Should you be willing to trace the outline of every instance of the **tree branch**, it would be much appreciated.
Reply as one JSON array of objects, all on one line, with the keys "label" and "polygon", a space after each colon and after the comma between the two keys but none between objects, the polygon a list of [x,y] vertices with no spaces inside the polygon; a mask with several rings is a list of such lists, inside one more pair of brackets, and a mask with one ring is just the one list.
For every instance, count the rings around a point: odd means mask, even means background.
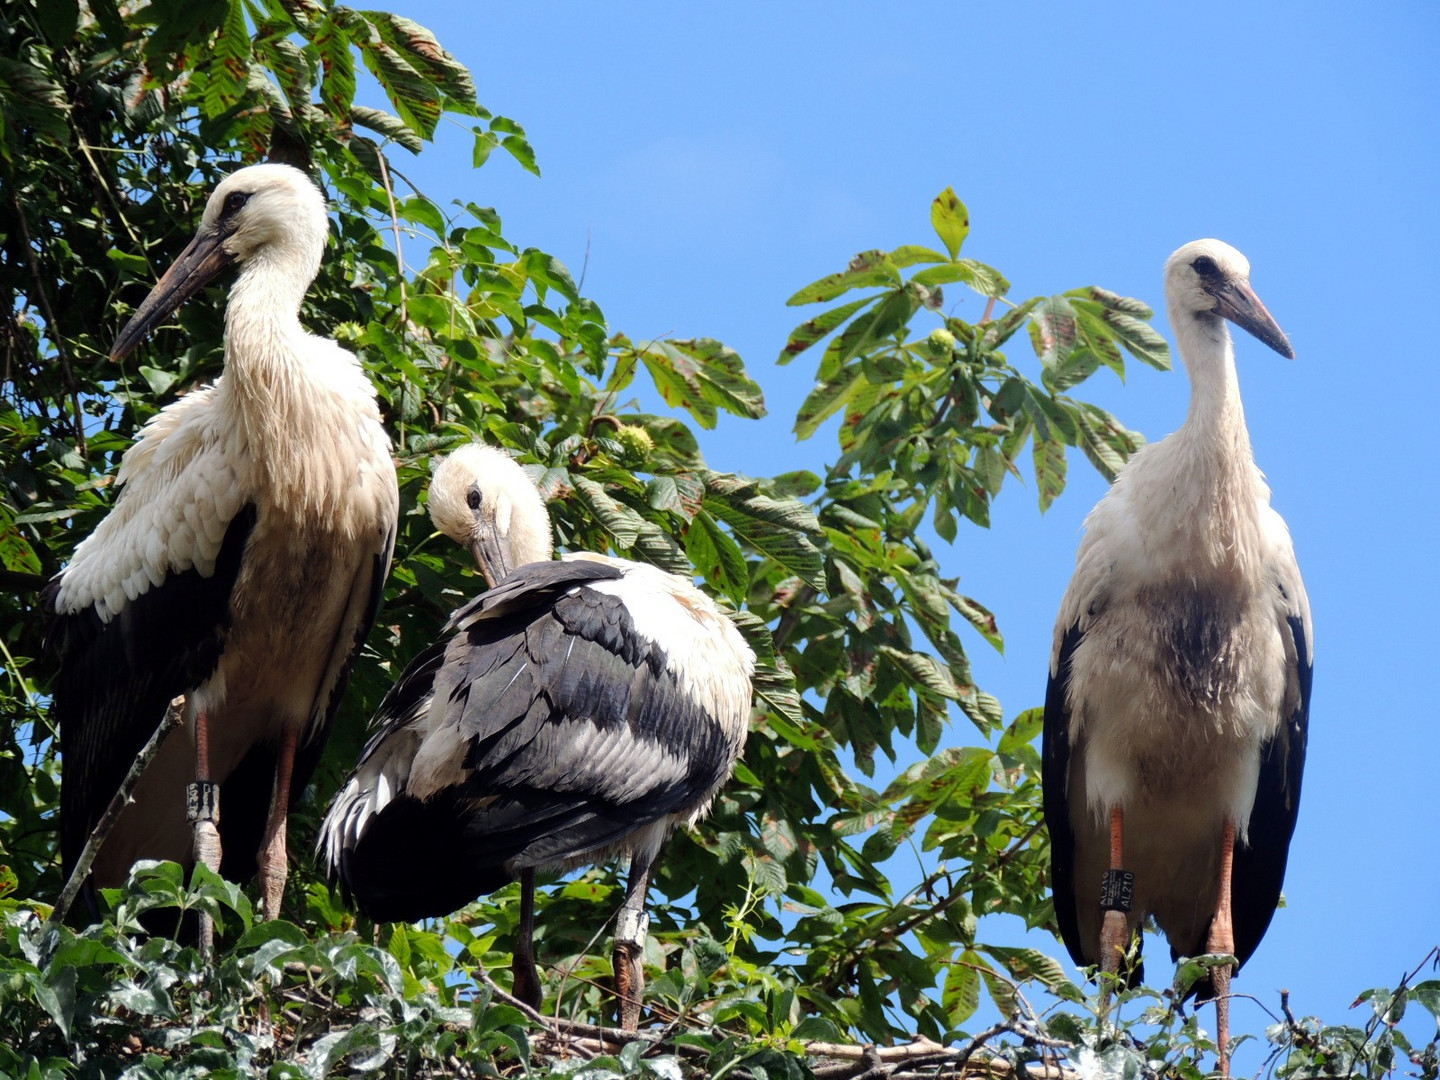
[{"label": "tree branch", "polygon": [[57,925],[63,921],[88,876],[95,857],[112,830],[145,770],[158,752],[166,737],[182,721],[186,697],[182,695],[172,700],[157,728],[139,754],[101,817],[92,830],[84,848],[71,873],[48,921]]}]

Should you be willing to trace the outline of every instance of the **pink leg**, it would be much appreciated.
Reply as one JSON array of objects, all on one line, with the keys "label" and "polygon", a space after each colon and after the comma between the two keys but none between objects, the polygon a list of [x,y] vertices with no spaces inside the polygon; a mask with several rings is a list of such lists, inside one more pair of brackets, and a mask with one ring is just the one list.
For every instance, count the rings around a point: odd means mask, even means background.
[{"label": "pink leg", "polygon": [[278,917],[288,874],[288,855],[286,841],[289,802],[294,760],[298,743],[298,731],[294,725],[288,724],[283,726],[271,806],[258,859],[262,917],[269,920]]},{"label": "pink leg", "polygon": [[[1207,947],[1208,953],[1234,954],[1235,948],[1232,909],[1232,871],[1235,836],[1235,825],[1227,819],[1224,826],[1221,857],[1219,894],[1216,912],[1212,920]],[[1221,1075],[1229,1077],[1229,1002],[1231,967],[1227,965],[1212,971],[1212,980],[1216,995],[1217,1029],[1217,1046]]]},{"label": "pink leg", "polygon": [[[218,831],[219,803],[219,787],[210,780],[208,741],[208,713],[203,709],[198,709],[194,718],[195,754],[195,782],[189,786],[187,794],[187,816],[193,824],[194,840],[195,861],[218,874],[222,853],[220,836]],[[203,911],[198,914],[198,947],[202,957],[209,958],[213,947],[213,921],[209,914]]]},{"label": "pink leg", "polygon": [[[1128,943],[1128,919],[1124,910],[1108,909],[1104,911],[1101,935],[1101,971],[1114,974],[1118,971]],[[1111,809],[1109,821],[1110,827],[1110,869],[1117,872],[1123,870],[1123,811],[1117,806]]]}]

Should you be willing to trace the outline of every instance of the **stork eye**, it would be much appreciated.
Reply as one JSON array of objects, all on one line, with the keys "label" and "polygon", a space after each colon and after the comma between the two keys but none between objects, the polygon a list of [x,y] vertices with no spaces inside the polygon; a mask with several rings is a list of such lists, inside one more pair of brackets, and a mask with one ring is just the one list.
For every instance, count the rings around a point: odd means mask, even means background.
[{"label": "stork eye", "polygon": [[1208,279],[1219,278],[1220,270],[1214,259],[1207,255],[1203,255],[1196,258],[1192,263],[1192,267],[1199,276]]},{"label": "stork eye", "polygon": [[468,491],[466,498],[468,507],[473,511],[478,511],[482,504],[482,495],[478,488],[473,488]]},{"label": "stork eye", "polygon": [[244,206],[250,197],[250,193],[237,191],[229,194],[224,200],[222,214],[227,217],[235,215]]}]

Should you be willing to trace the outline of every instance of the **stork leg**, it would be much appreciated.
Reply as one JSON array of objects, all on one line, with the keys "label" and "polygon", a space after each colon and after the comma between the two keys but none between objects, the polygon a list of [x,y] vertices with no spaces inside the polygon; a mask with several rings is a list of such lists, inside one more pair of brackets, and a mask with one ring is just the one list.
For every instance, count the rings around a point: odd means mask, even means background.
[{"label": "stork leg", "polygon": [[286,840],[290,794],[294,761],[298,744],[298,731],[295,725],[287,723],[282,726],[281,739],[271,803],[266,829],[258,856],[262,917],[270,920],[279,916],[284,889],[288,874],[288,854]]},{"label": "stork leg", "polygon": [[637,854],[632,854],[626,896],[617,916],[613,960],[619,1026],[625,1031],[636,1031],[638,1027],[644,978],[641,960],[648,931],[648,916],[644,908],[651,866],[651,861]]},{"label": "stork leg", "polygon": [[1119,805],[1111,808],[1109,819],[1110,833],[1110,872],[1106,877],[1102,893],[1102,904],[1105,908],[1101,932],[1101,971],[1111,974],[1118,973],[1128,942],[1128,922],[1129,898],[1113,894],[1112,884],[1123,871],[1123,813]]},{"label": "stork leg", "polygon": [[535,870],[531,868],[520,870],[521,894],[521,916],[512,958],[512,994],[538,1012],[542,1003],[542,994],[533,949]]},{"label": "stork leg", "polygon": [[[204,707],[196,710],[194,719],[195,755],[195,782],[189,786],[187,793],[187,816],[193,824],[195,862],[218,874],[222,856],[221,841],[218,829],[219,803],[219,788],[210,779],[208,736],[208,714]],[[208,912],[201,910],[198,914],[198,948],[202,957],[208,959],[213,948],[213,920]]]},{"label": "stork leg", "polygon": [[[1207,950],[1211,954],[1234,954],[1235,949],[1231,894],[1235,828],[1234,823],[1227,819],[1225,823],[1222,844],[1219,893],[1216,912],[1211,922]],[[1231,967],[1226,965],[1212,970],[1211,977],[1215,993],[1217,1020],[1217,1050],[1221,1075],[1229,1077],[1229,1002]]]}]

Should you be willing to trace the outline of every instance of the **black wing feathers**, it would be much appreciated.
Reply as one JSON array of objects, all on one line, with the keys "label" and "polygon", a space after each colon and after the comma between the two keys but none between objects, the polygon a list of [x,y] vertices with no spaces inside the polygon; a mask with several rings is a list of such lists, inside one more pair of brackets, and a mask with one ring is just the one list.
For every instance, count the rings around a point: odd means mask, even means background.
[{"label": "black wing feathers", "polygon": [[619,578],[619,572],[603,564],[574,561],[527,566],[454,616],[461,629],[443,648],[422,655],[386,698],[386,727],[372,739],[372,747],[395,728],[395,719],[432,691],[445,728],[459,725],[469,777],[423,800],[407,795],[397,798],[370,822],[356,850],[342,853],[341,877],[361,909],[374,918],[412,920],[446,913],[512,880],[519,869],[557,867],[599,856],[640,828],[701,801],[723,779],[731,760],[721,727],[684,691],[668,668],[663,646],[639,635],[621,597],[583,587],[591,581]]},{"label": "black wing feathers", "polygon": [[[131,600],[106,624],[91,607],[74,613],[55,613],[46,640],[62,662],[55,686],[53,711],[59,723],[64,767],[61,808],[61,850],[66,874],[75,863],[90,833],[134,759],[159,724],[171,699],[203,682],[217,667],[230,621],[230,598],[257,514],[254,504],[245,504],[228,525],[212,576],[203,577],[194,569],[168,575],[163,582]],[[47,589],[46,602],[52,609],[59,578]]]},{"label": "black wing feathers", "polygon": [[[1083,635],[1078,624],[1069,629],[1062,640],[1057,668],[1048,681],[1045,703],[1042,742],[1042,782],[1044,815],[1051,842],[1051,887],[1056,918],[1062,939],[1077,967],[1086,965],[1079,928],[1074,877],[1075,838],[1070,819],[1068,781],[1071,750],[1069,734],[1070,717],[1067,696],[1073,654]],[[1099,882],[1094,890],[1098,899]]]},{"label": "black wing feathers", "polygon": [[1264,749],[1256,797],[1248,831],[1248,845],[1237,845],[1233,863],[1232,897],[1236,958],[1242,966],[1264,936],[1279,901],[1290,843],[1297,819],[1306,749],[1313,666],[1304,625],[1298,616],[1286,619],[1296,651],[1300,697],[1295,713],[1286,718],[1283,728]]}]

